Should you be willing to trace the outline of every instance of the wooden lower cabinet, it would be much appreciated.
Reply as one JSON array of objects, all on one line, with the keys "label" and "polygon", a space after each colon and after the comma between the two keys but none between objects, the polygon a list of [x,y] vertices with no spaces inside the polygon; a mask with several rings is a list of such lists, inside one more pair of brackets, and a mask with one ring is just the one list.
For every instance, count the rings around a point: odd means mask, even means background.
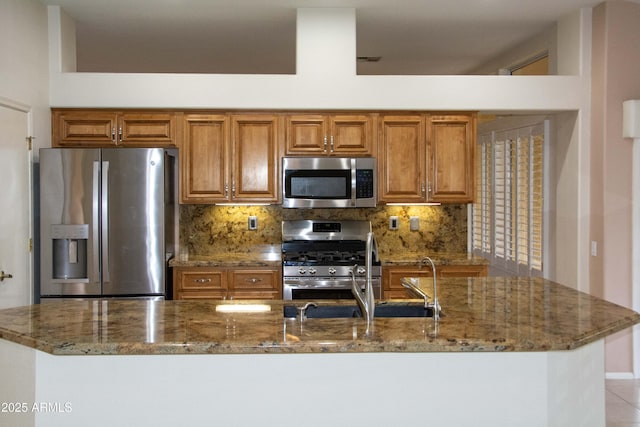
[{"label": "wooden lower cabinet", "polygon": [[173,274],[174,299],[178,300],[193,299],[281,299],[281,274],[280,269],[256,268],[221,268],[199,267],[174,267]]},{"label": "wooden lower cabinet", "polygon": [[[401,283],[401,279],[405,277],[420,277],[433,278],[432,268],[427,267],[419,268],[412,266],[390,266],[388,267],[383,267],[383,275],[382,279],[383,295],[383,299],[392,299],[415,298],[415,295],[408,293]],[[488,267],[485,265],[449,265],[445,266],[436,266],[436,278],[455,277],[480,277],[488,275]]]}]

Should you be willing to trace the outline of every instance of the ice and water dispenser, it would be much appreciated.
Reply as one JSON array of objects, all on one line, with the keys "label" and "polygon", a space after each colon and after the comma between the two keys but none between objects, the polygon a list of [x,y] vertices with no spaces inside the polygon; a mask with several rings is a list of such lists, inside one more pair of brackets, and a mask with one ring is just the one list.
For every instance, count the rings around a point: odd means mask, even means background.
[{"label": "ice and water dispenser", "polygon": [[64,282],[69,280],[80,281],[88,279],[87,270],[87,263],[89,228],[88,224],[78,224],[76,225],[51,225],[52,253],[52,277],[54,281]]}]

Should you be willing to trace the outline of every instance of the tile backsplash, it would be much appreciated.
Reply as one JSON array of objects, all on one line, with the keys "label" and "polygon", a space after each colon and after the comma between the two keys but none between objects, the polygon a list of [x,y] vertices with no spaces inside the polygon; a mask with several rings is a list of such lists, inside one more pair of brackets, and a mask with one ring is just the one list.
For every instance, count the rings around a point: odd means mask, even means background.
[{"label": "tile backsplash", "polygon": [[[281,221],[302,219],[353,220],[370,220],[381,254],[403,251],[422,251],[467,252],[467,205],[417,206],[381,206],[374,208],[350,209],[284,209],[278,205],[259,206],[180,205],[180,242],[182,247],[188,248],[189,253],[203,255],[225,252],[247,252],[257,247],[268,245],[279,245],[281,241]],[[419,231],[410,231],[409,219],[412,215],[419,217]],[[248,216],[257,216],[258,226],[256,231],[248,230]],[[389,230],[389,216],[397,216],[399,220],[399,230]]]}]

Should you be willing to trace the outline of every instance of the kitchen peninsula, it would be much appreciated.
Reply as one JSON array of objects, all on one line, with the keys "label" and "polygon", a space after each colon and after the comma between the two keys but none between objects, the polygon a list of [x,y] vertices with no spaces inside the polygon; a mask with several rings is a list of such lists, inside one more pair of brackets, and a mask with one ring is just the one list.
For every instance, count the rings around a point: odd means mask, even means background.
[{"label": "kitchen peninsula", "polygon": [[[145,425],[152,419],[155,426],[194,425],[208,419],[219,425],[277,425],[288,419],[308,425],[406,425],[421,420],[449,425],[604,425],[604,337],[640,322],[640,314],[542,279],[485,277],[440,279],[438,292],[445,316],[438,322],[428,318],[377,318],[368,330],[364,319],[314,319],[284,318],[282,301],[169,301],[103,300],[55,302],[0,311],[0,374],[11,401],[68,403],[72,411],[0,415],[15,425]],[[420,279],[420,286],[430,291],[430,279]],[[252,312],[245,309],[257,307],[266,311]]]}]

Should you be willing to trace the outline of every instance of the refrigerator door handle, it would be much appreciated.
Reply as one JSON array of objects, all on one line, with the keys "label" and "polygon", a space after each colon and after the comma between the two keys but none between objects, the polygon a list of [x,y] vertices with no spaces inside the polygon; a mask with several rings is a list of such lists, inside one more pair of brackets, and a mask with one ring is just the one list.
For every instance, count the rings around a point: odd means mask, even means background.
[{"label": "refrigerator door handle", "polygon": [[90,280],[92,284],[100,281],[99,272],[99,225],[100,217],[99,213],[100,207],[100,192],[99,183],[100,161],[93,161],[92,198],[91,241],[92,265],[90,269]]},{"label": "refrigerator door handle", "polygon": [[101,220],[102,252],[102,261],[103,283],[110,282],[109,247],[109,229],[108,231],[109,215],[108,209],[109,201],[109,161],[102,161],[102,183],[101,206],[102,214]]}]

